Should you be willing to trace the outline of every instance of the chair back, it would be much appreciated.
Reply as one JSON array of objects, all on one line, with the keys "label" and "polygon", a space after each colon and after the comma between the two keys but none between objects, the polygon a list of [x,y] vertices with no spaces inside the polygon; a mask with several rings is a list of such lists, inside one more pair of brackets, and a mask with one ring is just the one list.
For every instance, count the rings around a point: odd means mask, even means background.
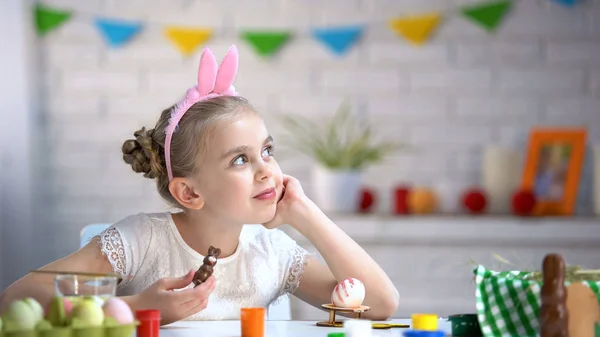
[{"label": "chair back", "polygon": [[110,226],[110,224],[98,223],[94,224],[90,224],[84,227],[80,232],[80,247],[83,247],[89,243],[93,237],[99,234],[103,231]]}]

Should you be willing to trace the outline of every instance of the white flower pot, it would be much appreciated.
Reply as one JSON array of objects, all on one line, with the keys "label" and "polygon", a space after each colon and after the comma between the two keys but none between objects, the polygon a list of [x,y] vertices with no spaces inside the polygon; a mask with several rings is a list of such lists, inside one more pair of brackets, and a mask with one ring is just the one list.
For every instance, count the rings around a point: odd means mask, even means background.
[{"label": "white flower pot", "polygon": [[313,199],[316,204],[325,212],[357,212],[359,207],[360,197],[360,191],[362,184],[362,175],[360,171],[341,171],[333,170],[317,165],[313,171],[312,177]]}]

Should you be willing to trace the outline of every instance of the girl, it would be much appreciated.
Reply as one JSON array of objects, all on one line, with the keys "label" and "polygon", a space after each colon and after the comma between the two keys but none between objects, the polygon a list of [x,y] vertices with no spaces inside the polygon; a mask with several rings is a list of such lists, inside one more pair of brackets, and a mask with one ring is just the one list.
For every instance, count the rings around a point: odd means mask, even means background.
[{"label": "girl", "polygon": [[[238,319],[241,307],[266,307],[282,295],[292,294],[316,307],[330,302],[331,292],[338,282],[350,277],[363,281],[366,288],[365,304],[373,308],[363,317],[375,320],[386,319],[395,313],[398,303],[398,292],[386,274],[366,252],[338,227],[305,196],[298,180],[283,174],[273,156],[274,144],[262,120],[246,100],[238,96],[232,84],[237,72],[238,57],[236,47],[232,46],[219,67],[210,50],[205,49],[201,57],[197,85],[189,89],[183,99],[173,107],[163,111],[154,129],[141,129],[134,133],[135,139],[126,140],[122,147],[124,161],[147,178],[155,179],[161,197],[183,212],[132,215],[116,223],[83,248],[42,268],[52,270],[104,273],[115,272],[123,278],[118,287],[118,293],[134,310],[148,308],[161,310],[162,325],[183,319],[207,320]],[[7,288],[0,299],[0,313],[13,299],[31,296],[47,304],[53,293],[53,278],[44,274],[29,274]],[[193,287],[193,277],[210,246],[218,247],[221,251],[213,276],[197,287]],[[310,240],[325,260],[325,265],[309,254],[281,230],[276,228],[286,223]]]}]

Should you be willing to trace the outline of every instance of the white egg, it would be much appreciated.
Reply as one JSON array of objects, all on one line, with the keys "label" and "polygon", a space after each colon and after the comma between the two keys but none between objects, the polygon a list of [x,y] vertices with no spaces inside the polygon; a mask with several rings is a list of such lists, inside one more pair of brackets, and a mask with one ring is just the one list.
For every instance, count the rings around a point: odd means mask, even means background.
[{"label": "white egg", "polygon": [[332,305],[343,308],[357,308],[361,306],[364,300],[365,296],[365,289],[364,285],[360,280],[353,278],[348,278],[337,284],[332,293],[331,297]]}]

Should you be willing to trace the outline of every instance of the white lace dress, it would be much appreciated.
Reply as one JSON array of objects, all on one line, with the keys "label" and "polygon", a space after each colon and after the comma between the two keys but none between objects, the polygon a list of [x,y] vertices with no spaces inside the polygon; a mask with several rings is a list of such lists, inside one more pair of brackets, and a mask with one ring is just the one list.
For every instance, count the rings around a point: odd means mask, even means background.
[{"label": "white lace dress", "polygon": [[[304,267],[307,252],[285,233],[279,229],[269,230],[259,225],[246,225],[242,230],[238,247],[234,254],[228,257],[219,259],[213,273],[217,281],[214,290],[211,295],[206,309],[186,319],[191,320],[218,320],[239,319],[240,307],[267,307],[281,296],[286,296],[294,292],[298,286]],[[197,270],[202,264],[204,256],[191,249],[184,241],[176,227],[170,212],[165,213],[147,214],[143,213],[127,217],[107,229],[97,237],[102,251],[108,258],[115,272],[123,277],[117,291],[118,295],[129,295],[141,292],[161,278],[185,275],[190,269]]]}]

